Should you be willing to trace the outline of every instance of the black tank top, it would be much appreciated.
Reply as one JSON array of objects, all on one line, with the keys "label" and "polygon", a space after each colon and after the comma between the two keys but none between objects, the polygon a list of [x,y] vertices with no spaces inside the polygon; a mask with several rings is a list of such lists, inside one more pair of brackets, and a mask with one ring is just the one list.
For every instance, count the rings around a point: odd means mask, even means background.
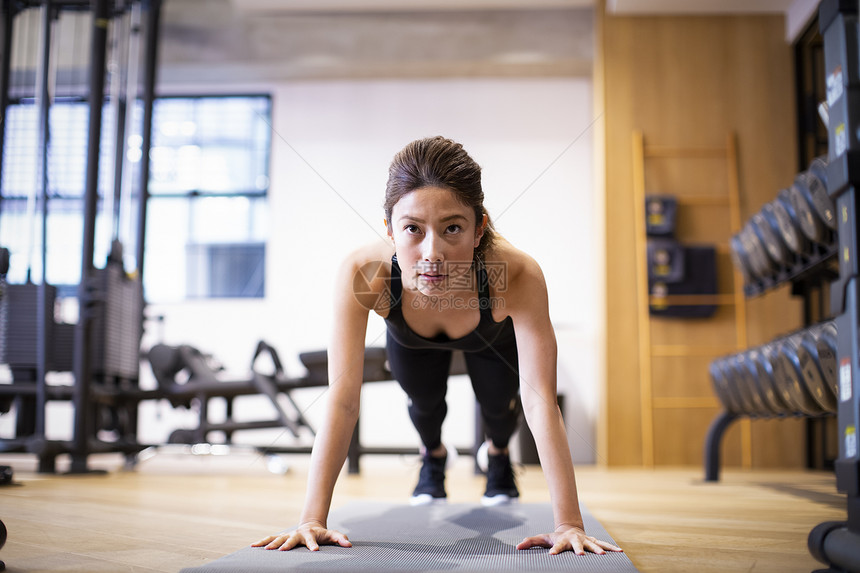
[{"label": "black tank top", "polygon": [[400,344],[408,348],[419,349],[425,348],[459,350],[470,352],[480,351],[495,342],[512,341],[515,337],[513,323],[510,315],[500,322],[493,321],[492,312],[492,303],[489,293],[489,283],[487,271],[478,258],[471,267],[475,269],[478,288],[480,316],[480,321],[475,330],[462,337],[453,339],[442,333],[431,338],[424,337],[416,333],[406,324],[402,311],[402,289],[401,270],[395,253],[391,260],[390,309],[385,320],[390,335]]}]

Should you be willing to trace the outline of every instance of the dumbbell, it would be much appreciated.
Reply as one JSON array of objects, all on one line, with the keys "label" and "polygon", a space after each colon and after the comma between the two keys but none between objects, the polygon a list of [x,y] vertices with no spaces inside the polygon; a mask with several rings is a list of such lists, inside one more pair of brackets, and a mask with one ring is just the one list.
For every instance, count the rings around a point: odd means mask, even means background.
[{"label": "dumbbell", "polygon": [[816,346],[820,366],[826,383],[832,389],[834,396],[838,396],[838,391],[837,344],[837,329],[835,322],[831,321],[822,325],[821,329],[818,335]]},{"label": "dumbbell", "polygon": [[774,378],[771,354],[772,350],[771,345],[764,345],[760,347],[752,349],[748,352],[748,357],[755,369],[755,379],[759,392],[768,408],[776,415],[788,415],[793,413],[792,410],[781,397],[777,390]]},{"label": "dumbbell", "polygon": [[725,357],[719,360],[718,365],[723,375],[728,403],[733,404],[732,412],[741,414],[745,414],[747,409],[744,397],[737,388],[735,371],[733,367],[729,362],[729,357]]},{"label": "dumbbell", "polygon": [[746,391],[744,390],[740,372],[737,367],[737,362],[736,355],[731,355],[722,358],[722,367],[728,391],[736,406],[736,412],[740,414],[749,415],[754,413],[754,406]]},{"label": "dumbbell", "polygon": [[734,356],[733,363],[736,373],[736,383],[738,388],[744,396],[746,400],[746,413],[752,417],[768,416],[772,414],[771,410],[767,406],[758,390],[755,379],[755,367],[750,360],[747,352],[741,352]]},{"label": "dumbbell", "polygon": [[748,256],[752,274],[753,276],[763,278],[772,275],[775,270],[775,266],[773,262],[770,258],[762,238],[753,223],[749,220],[739,234],[743,247]]},{"label": "dumbbell", "polygon": [[807,172],[801,172],[796,177],[794,183],[789,189],[789,198],[796,214],[800,229],[807,238],[814,243],[822,244],[828,242],[829,233],[816,208],[811,187],[822,190],[826,195],[826,189],[817,178],[812,176]]},{"label": "dumbbell", "polygon": [[780,339],[777,345],[778,351],[774,369],[774,376],[781,396],[785,402],[791,404],[796,412],[811,416],[819,415],[824,412],[822,408],[809,392],[803,379],[803,372],[798,355],[799,336],[795,333]]},{"label": "dumbbell", "polygon": [[793,415],[798,415],[800,411],[798,404],[791,398],[790,394],[786,395],[786,387],[784,383],[784,374],[781,369],[783,368],[780,364],[780,347],[782,343],[782,338],[778,338],[762,346],[761,349],[762,360],[767,362],[770,367],[772,375],[771,379],[776,396],[783,406],[783,410],[786,414]]},{"label": "dumbbell", "polygon": [[723,359],[718,359],[711,362],[709,369],[713,388],[717,397],[727,412],[735,414],[740,413],[740,409],[735,401],[733,396],[729,390],[727,380],[722,367]]},{"label": "dumbbell", "polygon": [[808,169],[809,178],[808,181],[813,200],[813,204],[818,214],[825,226],[832,230],[836,230],[838,225],[836,218],[835,207],[834,203],[827,190],[827,162],[823,157],[819,157],[812,160]]},{"label": "dumbbell", "polygon": [[780,406],[772,403],[768,396],[766,381],[760,378],[757,362],[761,358],[758,348],[752,348],[741,353],[738,363],[743,370],[743,376],[756,406],[758,416],[768,417],[785,413]]},{"label": "dumbbell", "polygon": [[837,408],[836,396],[833,391],[831,386],[825,381],[818,355],[817,342],[821,326],[812,326],[802,333],[798,333],[799,338],[797,352],[803,375],[803,380],[812,396],[825,412],[835,413]]},{"label": "dumbbell", "polygon": [[787,245],[781,235],[778,221],[771,203],[766,203],[762,209],[751,218],[751,224],[757,232],[764,245],[769,256],[778,266],[788,266],[791,262],[791,253]]},{"label": "dumbbell", "polygon": [[741,272],[744,284],[748,284],[752,282],[753,278],[752,266],[747,253],[740,238],[740,234],[736,234],[730,238],[730,255],[732,262],[736,269]]},{"label": "dumbbell", "polygon": [[810,246],[809,241],[806,236],[801,230],[797,214],[791,202],[789,189],[783,189],[778,194],[776,198],[770,202],[773,212],[777,219],[781,235],[786,244],[792,252],[801,255],[805,255],[809,253]]}]

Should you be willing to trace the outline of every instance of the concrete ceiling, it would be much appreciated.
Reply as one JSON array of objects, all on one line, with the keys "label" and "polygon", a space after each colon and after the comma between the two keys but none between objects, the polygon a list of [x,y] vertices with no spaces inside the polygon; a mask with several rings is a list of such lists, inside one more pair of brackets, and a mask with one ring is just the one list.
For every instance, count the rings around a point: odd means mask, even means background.
[{"label": "concrete ceiling", "polygon": [[231,0],[236,10],[246,12],[263,12],[272,13],[295,12],[381,12],[472,10],[495,10],[504,9],[529,10],[593,7],[593,0],[387,0]]},{"label": "concrete ceiling", "polygon": [[[593,10],[585,0],[557,0],[568,7],[532,9],[530,2],[529,9],[481,10],[473,9],[438,10],[445,0],[435,0],[436,10],[327,10],[289,9],[300,1],[270,3],[273,8],[264,10],[264,0],[168,0],[163,7],[160,82],[172,85],[210,83],[221,85],[307,79],[536,76],[543,77],[590,77],[593,63]],[[333,5],[334,0],[314,0],[316,7]]]},{"label": "concrete ceiling", "polygon": [[[221,86],[302,79],[542,76],[591,76],[593,61],[595,0],[165,0],[163,13],[160,83],[174,86],[209,83]],[[818,0],[605,0],[607,12],[622,16],[686,14],[781,13],[786,17],[786,37],[789,42],[805,26]]]},{"label": "concrete ceiling", "polygon": [[[230,0],[235,9],[240,12],[273,13],[318,12],[385,12],[471,10],[533,10],[594,7],[595,0]],[[607,12],[619,14],[713,14],[738,13],[787,13],[798,0],[605,0]]]}]

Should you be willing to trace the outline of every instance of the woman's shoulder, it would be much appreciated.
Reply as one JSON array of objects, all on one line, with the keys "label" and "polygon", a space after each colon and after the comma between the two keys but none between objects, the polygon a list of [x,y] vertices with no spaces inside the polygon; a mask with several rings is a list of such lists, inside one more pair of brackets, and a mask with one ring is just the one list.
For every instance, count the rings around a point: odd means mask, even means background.
[{"label": "woman's shoulder", "polygon": [[338,296],[358,303],[364,310],[373,310],[382,316],[386,315],[389,302],[385,295],[390,289],[389,285],[391,274],[391,258],[394,253],[394,247],[380,241],[356,248],[345,257],[341,265]]},{"label": "woman's shoulder", "polygon": [[530,255],[516,247],[505,239],[498,237],[491,248],[484,255],[485,265],[492,280],[492,275],[505,279],[507,286],[513,286],[537,279],[542,280],[543,274],[537,261]]},{"label": "woman's shoulder", "polygon": [[378,265],[386,268],[390,268],[391,259],[395,252],[393,246],[388,241],[377,241],[360,246],[350,252],[343,260],[343,266],[354,270]]},{"label": "woman's shoulder", "polygon": [[527,322],[531,322],[534,317],[546,315],[547,288],[545,278],[540,266],[534,258],[505,240],[499,240],[485,255],[485,262],[492,295],[504,301],[498,313],[494,310],[493,319],[500,320],[505,316],[513,316],[516,325],[525,316]]}]

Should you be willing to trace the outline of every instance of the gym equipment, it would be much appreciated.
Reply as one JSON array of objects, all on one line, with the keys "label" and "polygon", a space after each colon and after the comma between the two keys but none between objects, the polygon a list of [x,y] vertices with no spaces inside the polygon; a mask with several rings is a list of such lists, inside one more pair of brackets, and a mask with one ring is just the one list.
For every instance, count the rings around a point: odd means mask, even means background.
[{"label": "gym equipment", "polygon": [[803,378],[803,372],[798,354],[799,337],[796,333],[782,339],[778,347],[778,356],[776,366],[774,370],[775,380],[784,400],[793,404],[800,413],[809,416],[817,416],[824,411],[807,388]]},{"label": "gym equipment", "polygon": [[660,281],[664,283],[676,283],[682,281],[685,275],[684,255],[684,247],[672,239],[648,239],[647,246],[648,276],[650,281]]},{"label": "gym equipment", "polygon": [[[308,372],[302,377],[288,377],[283,369],[282,362],[275,348],[264,341],[259,341],[251,360],[251,374],[249,378],[226,380],[220,374],[221,369],[211,357],[190,345],[170,346],[161,344],[153,346],[145,355],[158,384],[158,390],[140,391],[135,395],[141,399],[167,399],[173,407],[185,408],[198,407],[198,419],[196,428],[183,428],[173,431],[167,441],[172,444],[208,444],[211,432],[222,432],[227,445],[232,444],[232,436],[236,431],[270,428],[286,428],[297,438],[316,435],[291,394],[302,389],[328,386],[327,354],[325,350],[301,353],[298,357]],[[275,418],[239,422],[233,418],[233,402],[238,396],[265,395],[275,409]],[[361,445],[359,427],[357,422],[349,447],[348,467],[349,473],[358,473],[360,457],[365,454],[418,454],[418,447],[406,448],[366,447]],[[369,347],[365,349],[363,382],[385,382],[393,379],[388,367],[386,349],[381,347]],[[213,399],[226,399],[226,420],[214,423],[208,419],[208,402]],[[264,447],[264,454],[291,453],[311,453],[310,445]],[[453,352],[449,375],[467,374],[462,352]],[[459,448],[458,453],[472,456],[485,439],[482,426],[477,422],[474,448]],[[262,372],[258,363],[265,358],[272,365],[273,372]],[[158,447],[149,447],[145,455],[148,459]],[[480,409],[476,404],[476,420],[480,420]],[[282,405],[281,398],[289,404],[286,410]]]},{"label": "gym equipment", "polygon": [[[801,282],[812,276],[825,274],[827,268],[821,264],[833,258],[836,252],[836,232],[835,209],[826,189],[827,173],[827,161],[817,157],[810,164],[808,170],[797,174],[791,186],[781,190],[773,200],[767,203],[745,223],[741,231],[731,238],[730,249],[733,264],[743,275],[744,291],[747,296],[754,296],[785,282]],[[835,278],[835,271],[831,271],[831,278]]]},{"label": "gym equipment", "polygon": [[764,277],[770,275],[775,269],[774,265],[769,257],[767,250],[761,237],[756,231],[751,222],[747,222],[740,234],[740,238],[746,253],[748,254],[753,276],[758,277]]},{"label": "gym equipment", "polygon": [[705,481],[719,480],[720,450],[722,437],[733,421],[742,416],[751,418],[818,417],[832,414],[834,405],[831,384],[828,380],[827,368],[832,368],[825,360],[823,365],[818,348],[822,340],[826,340],[833,327],[829,322],[783,336],[763,345],[714,359],[708,367],[715,394],[724,408],[711,423],[705,439]]},{"label": "gym equipment", "polygon": [[750,394],[747,389],[738,362],[738,357],[734,355],[723,358],[723,371],[726,378],[728,388],[735,398],[738,405],[737,412],[744,415],[755,414],[755,405]]},{"label": "gym equipment", "polygon": [[[251,375],[249,379],[235,380],[222,380],[219,375],[220,368],[213,365],[211,357],[188,345],[177,346],[155,345],[146,355],[159,387],[157,396],[168,400],[175,407],[190,408],[193,400],[199,410],[197,428],[174,430],[168,439],[169,443],[201,444],[209,442],[208,435],[213,432],[223,432],[227,444],[232,443],[232,436],[235,431],[269,428],[287,428],[298,439],[304,432],[312,436],[316,434],[291,395],[293,391],[303,388],[327,386],[325,351],[301,354],[300,359],[309,367],[308,377],[290,378],[285,374],[278,352],[264,341],[259,341],[251,361]],[[250,421],[237,421],[232,417],[234,398],[249,395],[263,395],[268,397],[275,410],[275,418]],[[364,382],[392,380],[386,365],[385,348],[371,347],[365,350]],[[208,402],[216,398],[227,400],[226,419],[221,422],[211,422],[208,418]],[[274,369],[272,373],[261,373],[256,367],[263,356],[268,358]],[[350,461],[357,471],[358,442],[350,448]],[[310,446],[289,448],[290,452],[310,452]],[[283,408],[278,397],[283,397],[290,406],[289,411]]]},{"label": "gym equipment", "polygon": [[826,243],[825,226],[819,215],[814,203],[808,174],[802,171],[795,179],[794,183],[789,189],[789,198],[797,216],[801,231],[811,241],[817,243]]},{"label": "gym equipment", "polygon": [[770,348],[766,345],[759,349],[753,348],[747,352],[748,359],[752,366],[753,371],[751,375],[754,384],[765,405],[771,413],[781,416],[792,414],[791,410],[782,399],[777,391],[773,375],[773,371],[771,359],[767,353]]},{"label": "gym equipment", "polygon": [[818,160],[810,166],[810,170],[797,175],[791,187],[780,191],[776,198],[766,204],[748,220],[740,232],[731,238],[729,247],[733,265],[742,273],[746,297],[753,296],[789,281],[796,283],[830,274],[830,279],[835,277],[835,270],[824,265],[835,257],[837,247],[835,243],[836,233],[831,227],[834,211],[821,196],[823,182],[827,176],[820,173],[824,161]]},{"label": "gym equipment", "polygon": [[677,202],[676,198],[670,195],[651,195],[646,198],[646,232],[647,236],[668,237],[674,236],[677,216]]},{"label": "gym equipment", "polygon": [[827,163],[826,158],[820,157],[811,160],[807,173],[807,182],[812,198],[814,207],[819,217],[827,228],[835,231],[837,228],[834,203],[827,191]]},{"label": "gym equipment", "polygon": [[746,408],[743,396],[737,387],[732,366],[727,359],[722,359],[717,361],[718,368],[722,372],[726,387],[727,399],[735,406],[729,410],[739,414],[746,412]]},{"label": "gym equipment", "polygon": [[779,338],[762,347],[762,354],[769,364],[771,369],[773,387],[775,393],[785,406],[788,412],[793,415],[803,415],[801,411],[801,402],[795,398],[795,387],[792,382],[794,378],[785,376],[781,362],[780,354],[783,338]]},{"label": "gym equipment", "polygon": [[860,186],[860,171],[858,167],[860,143],[855,128],[860,120],[860,45],[860,26],[857,3],[823,0],[819,6],[819,28],[824,41],[825,76],[827,89],[829,162],[826,173],[826,185],[829,196],[834,201],[838,227],[839,277],[832,285],[830,305],[837,335],[835,368],[839,370],[837,377],[839,455],[835,464],[837,490],[846,494],[847,518],[845,522],[824,522],[811,530],[808,540],[809,552],[828,567],[826,572],[860,571],[860,456],[857,433],[860,422],[860,332],[857,325],[860,314],[860,292],[858,260],[860,253],[857,230],[859,215],[857,208],[857,190]]},{"label": "gym equipment", "polygon": [[798,357],[803,375],[803,380],[807,388],[820,407],[826,412],[836,414],[836,397],[830,385],[826,382],[818,356],[817,342],[821,328],[817,326],[812,326],[800,335],[797,348]]},{"label": "gym equipment", "polygon": [[[7,530],[5,524],[0,519],[0,550],[4,546],[7,538]],[[0,561],[0,571],[5,570],[5,563],[2,561]]]},{"label": "gym equipment", "polygon": [[734,395],[737,406],[737,412],[746,415],[754,414],[756,411],[756,407],[750,392],[747,388],[738,363],[739,357],[735,355],[724,358],[723,364],[723,370],[730,393]]},{"label": "gym equipment", "polygon": [[726,410],[731,413],[739,413],[741,408],[735,403],[733,395],[729,392],[728,382],[723,372],[721,360],[715,360],[708,366],[714,392]]},{"label": "gym equipment", "polygon": [[748,416],[753,418],[796,415],[817,416],[835,411],[835,400],[832,384],[828,381],[825,369],[833,366],[822,363],[819,357],[819,341],[834,329],[833,324],[825,323],[795,332],[766,344],[716,359],[711,364],[709,370],[716,394],[729,413]]},{"label": "gym equipment", "polygon": [[[148,189],[151,130],[161,0],[130,0],[125,2],[56,0],[3,3],[4,45],[0,83],[0,110],[5,118],[11,95],[9,72],[12,60],[38,62],[35,85],[15,85],[14,98],[34,98],[38,108],[38,125],[32,126],[38,142],[36,183],[28,199],[31,227],[41,227],[41,284],[29,284],[8,286],[2,302],[4,317],[18,325],[30,325],[22,330],[8,322],[0,336],[0,355],[13,366],[13,384],[0,386],[0,413],[8,412],[16,402],[16,433],[14,438],[0,440],[0,451],[33,453],[39,456],[39,472],[56,472],[55,460],[59,454],[70,454],[72,473],[88,472],[87,456],[99,452],[121,452],[131,459],[144,447],[136,439],[136,410],[138,402],[149,397],[138,389],[139,352],[144,306],[141,289],[146,221],[146,193],[137,193],[137,220],[129,234],[136,235],[136,272],[126,274],[117,235],[120,205],[131,211],[131,169],[123,170],[125,128],[137,119],[129,102],[143,100],[141,159],[138,165],[138,189]],[[50,106],[55,95],[50,88],[64,91],[63,96],[84,98],[89,108],[83,211],[81,274],[77,295],[80,318],[75,326],[53,322],[54,288],[46,283],[46,234],[49,196],[47,174]],[[114,193],[104,193],[105,221],[113,227],[104,236],[114,238],[107,264],[101,270],[94,265],[96,215],[99,203],[100,150],[103,146],[102,116],[108,75],[110,79],[110,105],[116,130],[112,142],[115,160],[111,170]],[[72,70],[86,69],[87,86],[67,70],[57,70],[61,59],[68,66],[69,58],[58,58],[53,45],[55,28],[72,12],[90,12],[89,51],[82,51],[86,59],[71,61]],[[53,400],[71,401],[75,410],[71,441],[48,440],[45,434],[46,403]],[[40,11],[41,32],[35,37],[12,42],[12,34],[17,33],[16,18]],[[46,374],[50,371],[73,371],[75,383],[72,387],[47,385]],[[37,46],[41,58],[26,52]],[[99,431],[108,430],[114,437],[105,439]],[[8,272],[8,251],[4,267],[0,275]],[[6,131],[0,130],[0,148]],[[27,308],[16,303],[28,299]],[[108,45],[109,32],[114,40]]]},{"label": "gym equipment", "polygon": [[[490,508],[467,504],[415,506],[361,502],[334,509],[328,521],[330,526],[348,534],[353,547],[321,546],[317,553],[304,550],[280,551],[246,547],[215,561],[198,567],[183,569],[181,573],[215,573],[231,571],[309,571],[321,573],[397,571],[508,572],[633,572],[638,571],[623,552],[577,555],[570,551],[550,556],[547,549],[516,550],[516,545],[526,537],[553,530],[552,510],[550,504],[517,504]],[[584,505],[580,504],[586,532],[602,540],[615,543]]]},{"label": "gym equipment", "polygon": [[[754,240],[755,248],[760,251],[756,256],[763,258],[763,269],[762,276],[771,276],[778,270],[778,261],[774,259],[768,247],[769,231],[768,223],[754,216],[747,223],[748,232]],[[761,212],[756,214],[761,216]]]},{"label": "gym equipment", "polygon": [[703,246],[684,246],[680,248],[683,261],[683,277],[676,282],[658,281],[650,281],[649,288],[653,298],[649,307],[649,314],[656,316],[693,318],[702,318],[711,316],[716,312],[717,306],[713,304],[668,304],[660,301],[661,298],[677,295],[713,295],[717,293],[716,261],[716,251],[713,247]]},{"label": "gym equipment", "polygon": [[774,413],[765,402],[764,398],[758,388],[757,381],[757,371],[748,351],[740,353],[736,356],[735,368],[738,376],[737,379],[739,386],[746,395],[749,407],[745,413],[753,418],[767,416]]},{"label": "gym equipment", "polygon": [[787,266],[791,262],[789,249],[779,232],[779,226],[771,204],[766,204],[759,213],[754,214],[751,220],[751,224],[756,231],[762,241],[771,260],[779,266]]},{"label": "gym equipment", "polygon": [[745,402],[744,396],[740,391],[736,382],[735,371],[732,364],[728,359],[723,359],[718,362],[718,366],[722,373],[726,384],[727,396],[730,403],[734,404],[733,412],[740,413],[744,413],[747,409]]},{"label": "gym equipment", "polygon": [[[0,413],[8,413],[13,402],[16,406],[16,432],[14,438],[0,440],[3,451],[36,453],[40,458],[39,471],[54,472],[56,455],[69,451],[70,443],[49,442],[44,439],[44,414],[46,404],[51,401],[75,401],[75,387],[46,385],[43,372],[68,372],[73,370],[76,331],[77,325],[55,322],[52,312],[41,325],[33,320],[42,295],[53,309],[57,289],[49,285],[7,285],[0,302],[0,362],[9,364],[14,383],[0,386]],[[92,326],[92,343],[87,354],[90,370],[87,394],[87,419],[83,431],[89,436],[88,445],[98,451],[119,451],[131,457],[145,447],[136,443],[138,394],[139,340],[142,333],[142,294],[139,280],[129,278],[122,268],[121,257],[107,261],[105,268],[94,270],[90,290],[95,299],[90,305],[88,313]],[[100,430],[111,432],[115,439],[111,442],[95,439]],[[36,351],[43,335],[45,349],[43,359]]]},{"label": "gym equipment", "polygon": [[799,255],[806,255],[809,251],[809,242],[800,228],[800,224],[795,210],[791,202],[789,189],[782,189],[771,203],[773,210],[778,222],[781,235],[784,241],[791,251]]},{"label": "gym equipment", "polygon": [[838,394],[837,363],[837,333],[836,326],[834,321],[829,321],[822,326],[818,336],[816,347],[822,372],[826,382],[833,392],[834,396]]},{"label": "gym equipment", "polygon": [[752,280],[753,276],[752,266],[739,234],[731,236],[730,243],[730,255],[733,265],[741,272],[745,284],[749,284]]}]

